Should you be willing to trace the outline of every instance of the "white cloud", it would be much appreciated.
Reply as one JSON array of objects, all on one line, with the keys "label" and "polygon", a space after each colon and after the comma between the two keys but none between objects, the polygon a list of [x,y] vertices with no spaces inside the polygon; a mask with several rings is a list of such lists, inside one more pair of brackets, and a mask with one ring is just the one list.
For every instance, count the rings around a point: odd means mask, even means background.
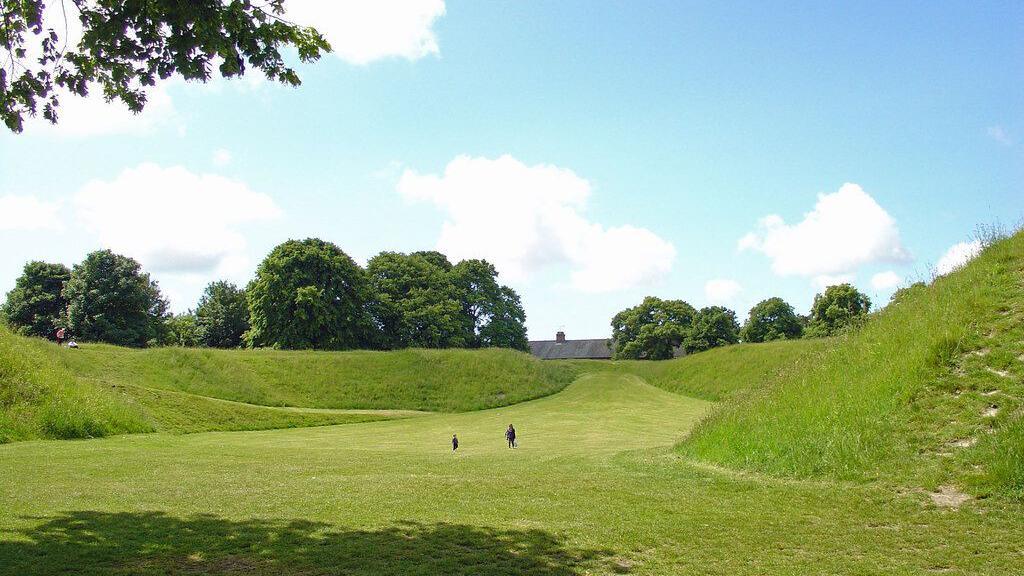
[{"label": "white cloud", "polygon": [[244,182],[210,174],[195,174],[182,167],[165,168],[150,162],[122,171],[113,181],[91,181],[72,198],[77,217],[87,230],[96,234],[103,246],[136,258],[147,268],[156,272],[205,275],[215,272],[222,276],[235,277],[248,267],[244,252],[246,241],[237,228],[241,224],[278,218],[281,212],[269,195],[253,192]]},{"label": "white cloud", "polygon": [[792,275],[816,278],[816,283],[850,277],[860,267],[867,264],[885,262],[899,263],[910,260],[909,252],[903,247],[895,221],[874,199],[855,184],[846,183],[836,193],[820,194],[813,210],[805,215],[801,222],[789,226],[779,215],[770,215],[761,219],[758,230],[747,234],[738,241],[739,250],[754,250],[767,255],[772,261],[772,270],[782,276]]},{"label": "white cloud", "polygon": [[61,201],[49,202],[43,201],[31,195],[17,195],[9,194],[0,197],[0,231],[63,230],[63,224],[58,213],[61,207]]},{"label": "white cloud", "polygon": [[1012,146],[1014,142],[1006,129],[1001,126],[997,125],[995,126],[991,126],[987,128],[987,132],[988,136],[997,142],[1006,146]]},{"label": "white cloud", "polygon": [[543,164],[528,166],[507,154],[496,159],[458,156],[447,165],[443,175],[423,174],[406,169],[397,184],[398,192],[410,200],[431,202],[443,209],[448,215],[436,247],[454,259],[485,258],[495,264],[504,277],[514,282],[522,281],[548,266],[569,265],[572,287],[584,292],[610,292],[652,283],[669,272],[676,253],[674,246],[648,230],[627,225],[608,228],[587,220],[582,213],[591,192],[591,184],[568,169]]},{"label": "white cloud", "polygon": [[373,61],[390,57],[400,57],[411,61],[440,52],[433,26],[436,20],[445,14],[446,9],[444,0],[376,0],[369,2],[362,0],[288,0],[286,6],[288,18],[298,23],[314,27],[325,36],[337,57],[355,65],[364,65]]},{"label": "white cloud", "polygon": [[58,123],[54,125],[39,117],[27,120],[24,125],[26,134],[53,135],[65,137],[82,137],[125,134],[136,135],[148,134],[157,129],[168,126],[177,126],[180,132],[183,126],[178,120],[177,112],[165,86],[161,84],[147,90],[147,102],[142,112],[136,115],[119,101],[105,102],[101,95],[92,93],[85,97],[65,93],[61,95],[58,110]]},{"label": "white cloud", "polygon": [[902,277],[893,271],[885,271],[873,275],[871,279],[871,286],[877,291],[886,291],[894,289],[904,282],[903,281]]},{"label": "white cloud", "polygon": [[983,247],[982,243],[978,240],[956,243],[948,249],[939,260],[936,266],[936,273],[939,275],[944,275],[956,270],[964,265],[980,253]]},{"label": "white cloud", "polygon": [[704,288],[705,298],[708,303],[712,305],[722,305],[730,303],[742,292],[742,286],[737,282],[730,279],[713,279],[706,282]]},{"label": "white cloud", "polygon": [[814,287],[820,290],[823,290],[831,286],[853,283],[855,276],[852,274],[823,274],[812,277],[812,283]]},{"label": "white cloud", "polygon": [[232,155],[230,151],[222,148],[215,151],[212,156],[212,161],[215,166],[222,167],[228,165],[232,160]]}]

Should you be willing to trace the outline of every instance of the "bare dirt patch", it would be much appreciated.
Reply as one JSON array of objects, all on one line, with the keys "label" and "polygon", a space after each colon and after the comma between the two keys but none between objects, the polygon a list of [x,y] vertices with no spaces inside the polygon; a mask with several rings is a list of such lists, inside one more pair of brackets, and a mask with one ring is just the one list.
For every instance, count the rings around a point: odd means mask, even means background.
[{"label": "bare dirt patch", "polygon": [[976,438],[957,439],[949,444],[956,448],[967,448],[973,446],[978,442]]},{"label": "bare dirt patch", "polygon": [[939,487],[937,491],[928,494],[934,504],[939,507],[956,509],[967,501],[971,500],[971,496],[958,490],[955,486],[947,485]]},{"label": "bare dirt patch", "polygon": [[997,369],[990,367],[985,367],[985,370],[1000,377],[1005,378],[1010,378],[1010,375],[1008,371]]}]

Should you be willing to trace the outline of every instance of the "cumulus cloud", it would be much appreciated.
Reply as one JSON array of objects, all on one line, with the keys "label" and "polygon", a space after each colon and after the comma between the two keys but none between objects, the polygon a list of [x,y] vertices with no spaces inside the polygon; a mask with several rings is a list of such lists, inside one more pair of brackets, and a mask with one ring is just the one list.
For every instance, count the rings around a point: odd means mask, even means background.
[{"label": "cumulus cloud", "polygon": [[64,93],[60,98],[60,105],[58,109],[58,122],[55,126],[39,117],[25,121],[25,133],[29,134],[80,138],[94,136],[119,135],[146,135],[160,128],[171,127],[183,128],[173,102],[164,85],[160,84],[147,90],[147,102],[142,112],[136,115],[119,101],[106,102],[101,95],[91,93],[85,97]]},{"label": "cumulus cloud", "polygon": [[953,245],[945,252],[936,265],[936,273],[939,275],[944,275],[957,270],[979,254],[983,247],[982,242],[977,240],[966,242],[961,242]]},{"label": "cumulus cloud", "polygon": [[608,227],[588,220],[583,214],[591,189],[590,183],[568,169],[542,164],[529,166],[508,155],[494,159],[459,156],[452,160],[441,175],[421,174],[413,170],[404,170],[396,188],[407,200],[432,202],[447,213],[436,247],[455,259],[484,258],[494,263],[504,277],[514,282],[524,280],[534,273],[549,266],[569,265],[571,286],[583,292],[611,292],[651,283],[669,272],[676,254],[674,246],[647,229],[627,225]]},{"label": "cumulus cloud", "polygon": [[214,272],[233,277],[248,265],[244,253],[247,241],[237,228],[242,224],[278,218],[282,212],[268,195],[252,191],[244,182],[210,174],[195,174],[182,167],[162,167],[150,162],[125,170],[111,181],[90,181],[72,198],[77,218],[88,231],[95,233],[103,246],[136,258],[149,269],[158,272],[189,274],[208,274]]},{"label": "cumulus cloud", "polygon": [[855,276],[852,274],[822,274],[812,278],[812,283],[814,287],[820,290],[823,290],[829,287],[844,284],[853,283]]},{"label": "cumulus cloud", "polygon": [[62,203],[58,201],[50,202],[41,200],[31,195],[17,195],[9,194],[0,197],[0,231],[63,230],[63,224],[59,216],[59,212]]},{"label": "cumulus cloud", "polygon": [[873,275],[871,279],[871,286],[877,291],[885,291],[894,289],[904,282],[903,281],[902,277],[893,271],[885,271]]},{"label": "cumulus cloud", "polygon": [[761,219],[757,230],[742,237],[737,244],[739,249],[761,252],[771,259],[773,272],[782,276],[794,275],[815,278],[817,283],[851,277],[858,268],[867,264],[886,262],[897,263],[908,261],[911,257],[903,245],[894,219],[869,195],[859,185],[846,183],[836,193],[820,194],[813,210],[805,215],[801,222],[789,226],[779,215],[770,215]]},{"label": "cumulus cloud", "polygon": [[360,0],[335,0],[327,3],[322,0],[289,0],[286,5],[287,16],[295,22],[312,26],[322,33],[331,45],[335,55],[345,61],[357,65],[364,65],[376,60],[392,57],[400,57],[411,61],[433,54],[439,54],[438,41],[432,25],[446,12],[444,0],[375,0],[371,2]]},{"label": "cumulus cloud", "polygon": [[705,298],[710,305],[722,305],[730,303],[742,292],[742,288],[740,284],[734,280],[728,279],[713,279],[706,282],[704,288]]}]

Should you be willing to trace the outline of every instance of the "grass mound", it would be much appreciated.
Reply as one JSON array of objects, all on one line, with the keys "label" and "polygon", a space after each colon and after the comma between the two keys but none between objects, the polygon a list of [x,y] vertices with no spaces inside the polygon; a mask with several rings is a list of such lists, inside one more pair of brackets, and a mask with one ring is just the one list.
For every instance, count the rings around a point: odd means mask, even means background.
[{"label": "grass mound", "polygon": [[823,339],[789,340],[755,344],[742,344],[718,348],[672,360],[660,361],[619,361],[608,363],[596,361],[578,364],[583,369],[624,372],[638,376],[650,384],[668,391],[710,401],[733,399],[749,391],[758,389],[788,373],[806,370],[831,344],[833,340]]},{"label": "grass mound", "polygon": [[257,405],[344,409],[400,409],[457,412],[504,406],[552,394],[566,387],[576,376],[576,368],[563,364],[545,363],[521,352],[499,349],[471,350],[405,350],[389,352],[358,351],[346,352],[162,348],[141,350],[96,344],[76,350],[62,350],[59,357],[72,373],[89,380],[115,386],[132,386],[175,391]]},{"label": "grass mound", "polygon": [[148,432],[154,429],[140,411],[117,395],[93,385],[79,381],[48,357],[43,348],[45,343],[14,335],[0,325],[0,443],[36,438],[73,438],[98,437],[121,433]]},{"label": "grass mound", "polygon": [[912,290],[904,298],[875,314],[862,330],[833,341],[806,369],[788,371],[768,387],[724,405],[678,448],[682,453],[719,464],[785,476],[864,480],[882,477],[932,485],[952,481],[971,483],[987,491],[1021,492],[1024,481],[1022,406],[1024,350],[1020,326],[1024,319],[1024,232],[995,243],[962,270],[937,279],[929,286]]}]

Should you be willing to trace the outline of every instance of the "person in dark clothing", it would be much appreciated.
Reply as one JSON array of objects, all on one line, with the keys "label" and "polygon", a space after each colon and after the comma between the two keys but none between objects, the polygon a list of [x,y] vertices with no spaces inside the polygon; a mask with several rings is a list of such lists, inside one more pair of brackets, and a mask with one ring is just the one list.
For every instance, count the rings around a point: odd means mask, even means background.
[{"label": "person in dark clothing", "polygon": [[515,429],[512,424],[508,424],[510,425],[506,431],[506,438],[508,442],[508,448],[516,448],[516,433]]},{"label": "person in dark clothing", "polygon": [[452,441],[452,449],[453,451],[457,450],[459,446],[459,442],[457,436],[458,435],[453,434]]}]

